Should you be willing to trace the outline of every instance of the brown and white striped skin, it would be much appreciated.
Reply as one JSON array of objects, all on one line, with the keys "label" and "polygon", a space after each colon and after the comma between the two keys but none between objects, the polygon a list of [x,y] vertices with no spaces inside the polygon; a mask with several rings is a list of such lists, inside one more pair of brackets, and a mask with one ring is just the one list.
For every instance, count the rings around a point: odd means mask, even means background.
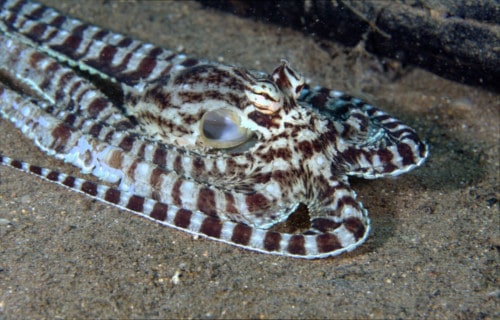
[{"label": "brown and white striped skin", "polygon": [[[102,180],[103,185],[35,166],[0,155],[0,163],[30,173],[175,228],[256,251],[302,258],[328,257],[352,250],[365,241],[370,229],[367,212],[357,200],[347,181],[347,175],[374,178],[404,173],[422,164],[428,154],[427,147],[408,126],[360,100],[323,88],[309,88],[301,76],[284,61],[270,74],[251,72],[241,68],[191,58],[68,18],[51,9],[32,2],[0,0],[0,115],[10,121],[47,154],[72,164]],[[302,233],[288,234],[267,230],[285,219],[302,203],[307,206],[311,221],[310,229]],[[102,77],[122,93],[121,99],[110,99],[107,88],[99,88],[89,81],[92,74]],[[87,71],[88,79],[73,69]]]}]

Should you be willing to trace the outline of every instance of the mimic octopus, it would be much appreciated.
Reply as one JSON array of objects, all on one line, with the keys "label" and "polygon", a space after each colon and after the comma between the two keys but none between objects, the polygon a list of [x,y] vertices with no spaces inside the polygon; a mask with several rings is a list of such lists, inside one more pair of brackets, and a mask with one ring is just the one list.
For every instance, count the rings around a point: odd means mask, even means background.
[{"label": "mimic octopus", "polygon": [[[0,113],[46,154],[78,167],[82,173],[98,177],[97,183],[0,155],[0,163],[72,189],[109,204],[148,218],[164,225],[255,251],[301,258],[323,258],[353,250],[366,240],[370,230],[368,214],[349,186],[348,176],[357,176],[370,179],[398,175],[421,165],[428,155],[428,147],[410,127],[367,103],[337,91],[305,84],[304,77],[285,60],[270,74],[193,58],[87,24],[39,4],[22,0],[0,1]],[[301,203],[307,209],[311,223],[306,230],[288,233],[276,231],[270,228],[288,219]],[[102,83],[118,89],[119,97],[111,96]]]}]

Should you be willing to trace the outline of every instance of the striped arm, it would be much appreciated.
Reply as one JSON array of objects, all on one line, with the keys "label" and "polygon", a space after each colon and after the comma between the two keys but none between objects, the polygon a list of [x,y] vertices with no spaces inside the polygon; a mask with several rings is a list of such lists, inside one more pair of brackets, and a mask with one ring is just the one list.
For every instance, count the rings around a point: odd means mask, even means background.
[{"label": "striped arm", "polygon": [[[316,111],[335,122],[337,130],[342,139],[342,146],[337,147],[338,151],[331,151],[339,160],[337,164],[338,170],[347,174],[370,179],[388,176],[395,176],[409,171],[421,165],[428,156],[428,146],[422,142],[414,130],[397,119],[357,98],[352,97],[341,92],[320,87],[305,88],[299,98],[300,104]],[[339,138],[332,136],[330,140],[334,141]]]},{"label": "striped arm", "polygon": [[132,123],[106,96],[87,80],[79,76],[71,69],[60,64],[55,60],[31,47],[25,45],[0,33],[0,51],[9,53],[0,56],[0,69],[2,75],[18,86],[22,86],[24,91],[44,102],[38,105],[68,124],[77,128],[81,128],[87,119],[92,119],[93,123],[105,122],[118,128],[127,129],[132,128]]},{"label": "striped arm", "polygon": [[162,48],[146,43],[84,23],[76,19],[65,16],[55,10],[36,3],[20,0],[7,0],[2,5],[0,15],[0,24],[6,33],[12,33],[23,37],[26,42],[41,48],[50,55],[62,61],[66,61],[71,65],[75,65],[82,69],[99,75],[112,81],[132,86],[141,81],[151,82],[166,76],[174,68],[181,68],[196,65],[198,61]]},{"label": "striped arm", "polygon": [[347,220],[345,226],[339,229],[337,234],[327,233],[304,235],[306,234],[290,234],[253,228],[243,223],[228,221],[206,215],[202,212],[189,210],[154,200],[150,198],[139,196],[103,185],[55,171],[8,158],[0,154],[0,164],[14,168],[27,173],[33,174],[43,179],[84,194],[100,201],[155,221],[163,225],[246,249],[266,253],[298,258],[313,259],[334,256],[353,250],[365,241],[369,231],[369,221],[362,234],[352,234],[352,224]]}]

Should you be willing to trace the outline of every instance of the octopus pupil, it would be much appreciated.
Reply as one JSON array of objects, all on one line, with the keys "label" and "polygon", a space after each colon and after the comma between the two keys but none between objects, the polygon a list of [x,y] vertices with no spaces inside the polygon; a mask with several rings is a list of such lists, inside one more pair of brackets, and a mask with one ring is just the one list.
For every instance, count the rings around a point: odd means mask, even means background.
[{"label": "octopus pupil", "polygon": [[218,110],[207,113],[203,125],[203,133],[206,138],[213,140],[220,140],[229,141],[233,140],[238,137],[238,126],[231,118],[226,112]]}]

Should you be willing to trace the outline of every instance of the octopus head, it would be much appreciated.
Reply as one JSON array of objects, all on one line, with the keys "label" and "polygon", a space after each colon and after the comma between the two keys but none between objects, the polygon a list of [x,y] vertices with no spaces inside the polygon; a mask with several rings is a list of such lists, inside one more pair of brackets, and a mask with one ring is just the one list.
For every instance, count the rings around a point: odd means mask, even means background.
[{"label": "octopus head", "polygon": [[287,61],[283,61],[270,75],[260,72],[256,72],[237,67],[215,64],[198,64],[175,72],[161,83],[152,83],[147,86],[143,100],[138,104],[128,109],[129,114],[134,116],[140,124],[144,132],[163,142],[194,150],[216,150],[227,151],[245,144],[247,150],[260,141],[264,143],[284,128],[283,120],[293,107],[297,105],[296,101],[304,84],[304,78],[289,66]]}]

